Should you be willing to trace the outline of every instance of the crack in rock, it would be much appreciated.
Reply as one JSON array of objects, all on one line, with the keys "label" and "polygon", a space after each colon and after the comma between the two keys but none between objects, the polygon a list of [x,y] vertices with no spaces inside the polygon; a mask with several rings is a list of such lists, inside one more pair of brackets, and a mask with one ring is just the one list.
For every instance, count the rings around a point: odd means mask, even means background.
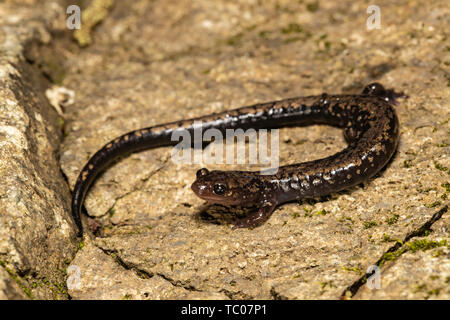
[{"label": "crack in rock", "polygon": [[203,290],[198,289],[190,285],[184,285],[181,281],[177,281],[161,273],[151,273],[145,270],[138,268],[136,265],[125,262],[117,253],[117,252],[113,250],[109,250],[96,246],[98,248],[103,252],[114,259],[120,266],[127,270],[134,271],[137,276],[142,279],[149,279],[155,276],[159,276],[170,283],[175,287],[179,287],[184,289],[188,291],[203,292]]},{"label": "crack in rock", "polygon": [[[427,231],[432,231],[431,226],[443,216],[448,210],[448,206],[445,206],[438,211],[426,222],[422,226],[415,230],[407,234],[402,242],[397,242],[385,252],[382,255],[375,264],[376,266],[380,267],[380,266],[384,259],[383,259],[387,253],[395,252],[406,245],[412,238],[416,237],[425,236]],[[346,299],[347,297],[351,297],[355,296],[359,289],[365,284],[367,279],[374,274],[375,270],[373,273],[367,273],[365,274],[344,290],[341,296],[341,299]],[[400,257],[402,253],[401,252]]]},{"label": "crack in rock", "polygon": [[117,197],[114,201],[113,205],[105,211],[105,213],[98,217],[102,217],[108,214],[115,206],[119,200],[124,198],[129,195],[141,190],[142,186],[146,182],[153,176],[159,172],[164,168],[165,168],[168,160],[167,158],[166,160],[164,160],[161,166],[155,170],[148,174],[148,176],[147,176],[140,180],[140,181],[137,186],[136,186],[131,190]]}]

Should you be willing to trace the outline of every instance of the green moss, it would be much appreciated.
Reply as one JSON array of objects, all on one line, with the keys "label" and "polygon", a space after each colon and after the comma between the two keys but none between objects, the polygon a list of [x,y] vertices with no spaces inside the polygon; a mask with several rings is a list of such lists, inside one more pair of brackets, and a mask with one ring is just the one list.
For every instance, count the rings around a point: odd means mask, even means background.
[{"label": "green moss", "polygon": [[408,242],[402,247],[395,251],[385,253],[380,260],[379,267],[383,266],[386,261],[393,261],[399,257],[399,256],[408,251],[414,253],[418,251],[426,251],[435,248],[444,246],[448,246],[447,240],[435,241],[433,240],[423,239]]},{"label": "green moss", "polygon": [[442,186],[442,187],[446,189],[446,193],[450,193],[450,183],[444,183],[440,185]]},{"label": "green moss", "polygon": [[122,298],[122,300],[131,300],[132,299],[132,295],[130,294],[125,294]]},{"label": "green moss", "polygon": [[30,299],[33,299],[32,292],[31,294],[31,289],[24,285],[21,280],[19,276],[17,276],[15,272],[7,267],[5,261],[0,260],[0,266],[4,268],[5,270],[16,283],[24,292]]},{"label": "green moss", "polygon": [[129,231],[125,233],[128,235],[138,235],[142,234],[142,231],[140,229],[136,228],[136,229],[129,230]]},{"label": "green moss", "polygon": [[354,222],[352,218],[345,215],[341,216],[343,217],[336,219],[340,222],[343,222],[348,221],[352,223],[353,224]]},{"label": "green moss", "polygon": [[359,267],[347,267],[343,266],[342,269],[345,271],[349,271],[354,272],[358,274],[362,274],[363,272],[361,268]]},{"label": "green moss", "polygon": [[400,244],[401,245],[403,245],[403,241],[399,239],[395,239],[390,237],[390,236],[385,233],[383,235],[383,242],[396,242]]},{"label": "green moss", "polygon": [[326,55],[330,53],[330,51],[332,43],[328,40],[327,41],[328,35],[326,34],[321,34],[315,42],[318,47],[318,48],[316,51],[316,53],[324,54]]},{"label": "green moss", "polygon": [[49,57],[49,58],[45,59],[44,64],[45,62],[45,67],[42,68],[46,67],[50,74],[50,76],[53,82],[58,85],[61,85],[66,75],[66,72],[59,61],[53,60],[53,59]]},{"label": "green moss", "polygon": [[327,210],[323,209],[320,210],[315,213],[315,215],[321,215],[323,216],[328,214],[329,212]]},{"label": "green moss", "polygon": [[428,204],[424,204],[425,207],[429,208],[433,208],[440,205],[442,203],[439,201],[435,201],[435,202]]},{"label": "green moss", "polygon": [[364,229],[368,229],[373,227],[378,225],[377,224],[375,221],[367,221],[369,222],[364,222]]},{"label": "green moss", "polygon": [[61,128],[63,128],[65,122],[63,118],[61,117],[59,117],[57,118],[58,124],[60,127]]},{"label": "green moss", "polygon": [[429,299],[432,295],[439,295],[440,291],[441,293],[442,288],[436,288],[428,290],[428,288],[426,284],[419,284],[418,286],[417,284],[413,290],[414,293],[425,292],[425,296],[424,298],[425,300]]},{"label": "green moss", "polygon": [[304,202],[312,206],[316,204],[317,202],[318,204],[318,200],[317,200],[313,198],[308,198],[307,200],[306,198]]},{"label": "green moss", "polygon": [[404,160],[403,163],[403,167],[406,168],[410,168],[412,165],[412,160],[406,159],[408,160]]},{"label": "green moss", "polygon": [[441,249],[440,249],[436,250],[436,251],[432,253],[432,257],[436,258],[437,257],[443,256],[444,255],[444,251]]},{"label": "green moss", "polygon": [[297,33],[299,33],[303,31],[303,29],[299,24],[293,23],[291,23],[287,26],[283,28],[282,28],[281,32],[284,34]]},{"label": "green moss", "polygon": [[259,33],[259,37],[263,38],[261,39],[267,40],[270,33],[270,31],[260,31]]},{"label": "green moss", "polygon": [[399,215],[398,214],[394,214],[394,215],[386,220],[386,222],[388,225],[392,225],[396,223],[397,223],[398,219],[399,219]]},{"label": "green moss", "polygon": [[304,208],[303,207],[304,212],[305,210],[304,217],[312,217],[312,212],[311,214],[312,209]]},{"label": "green moss", "polygon": [[291,37],[283,40],[283,43],[286,44],[292,43],[295,42],[302,40],[304,40],[304,38],[302,37],[298,37],[299,36],[295,37]]},{"label": "green moss", "polygon": [[327,286],[329,288],[336,288],[336,287],[333,282],[333,281],[329,280],[331,281],[319,281],[319,285],[321,286],[321,290],[320,294],[322,295],[326,290]]},{"label": "green moss", "polygon": [[385,263],[387,261],[393,261],[396,259],[408,249],[406,248],[402,248],[398,250],[393,252],[386,252],[382,257],[380,260],[379,267],[382,267]]},{"label": "green moss", "polygon": [[66,265],[66,268],[62,269],[58,268],[57,270],[64,276],[67,276],[67,268],[66,270],[67,266]]},{"label": "green moss", "polygon": [[437,288],[427,291],[427,296],[426,294],[425,299],[429,299],[431,297],[429,296],[435,295],[439,295],[439,294],[441,290],[441,288]]},{"label": "green moss", "polygon": [[299,217],[300,215],[300,213],[298,212],[294,212],[296,213],[292,213],[291,216],[295,219]]},{"label": "green moss", "polygon": [[425,239],[420,239],[422,240],[417,240],[407,243],[406,245],[410,251],[414,253],[420,250],[423,251],[429,250],[435,248],[445,246],[447,246],[447,240],[444,239],[440,241],[429,240]]},{"label": "green moss", "polygon": [[413,290],[414,293],[420,292],[426,290],[426,285],[424,284],[419,284],[421,285],[416,285]]},{"label": "green moss", "polygon": [[239,33],[231,37],[226,40],[226,44],[230,46],[234,46],[238,44],[241,40],[243,36],[243,33]]},{"label": "green moss", "polygon": [[114,3],[114,0],[93,0],[88,7],[84,9],[81,17],[82,21],[82,27],[79,29],[74,31],[74,37],[80,46],[84,47],[92,43],[92,36],[91,34],[94,27],[106,18],[108,14]]},{"label": "green moss", "polygon": [[289,37],[285,39],[283,39],[283,43],[285,43],[285,44],[294,42],[299,41],[303,41],[311,37],[312,33],[307,30],[306,31],[303,27],[296,23],[291,23],[281,29],[281,33],[285,35],[288,35]]},{"label": "green moss", "polygon": [[70,298],[69,297],[67,290],[66,283],[64,282],[61,283],[55,282],[54,281],[51,285],[50,289],[51,289],[55,299],[60,299],[61,297],[61,296],[66,299]]},{"label": "green moss", "polygon": [[114,207],[112,207],[108,210],[107,214],[109,214],[109,216],[113,216],[114,215],[116,211]]},{"label": "green moss", "polygon": [[434,161],[434,164],[435,168],[441,171],[450,173],[449,169],[446,167],[440,164],[436,161]]},{"label": "green moss", "polygon": [[306,6],[306,9],[310,12],[314,13],[314,12],[318,11],[319,7],[319,3],[317,0],[316,2],[310,3],[309,2]]}]

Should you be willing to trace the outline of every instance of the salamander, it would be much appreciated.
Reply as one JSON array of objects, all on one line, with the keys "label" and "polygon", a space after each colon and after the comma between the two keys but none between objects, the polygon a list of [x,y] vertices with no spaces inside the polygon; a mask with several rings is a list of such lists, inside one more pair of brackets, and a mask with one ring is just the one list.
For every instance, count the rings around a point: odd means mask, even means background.
[{"label": "salamander", "polygon": [[131,131],[109,142],[93,155],[83,168],[75,184],[72,200],[72,214],[78,229],[77,236],[82,236],[81,209],[88,190],[98,175],[120,157],[126,154],[152,148],[176,145],[179,142],[171,139],[173,133],[179,130],[186,130],[192,136],[197,128],[193,122],[201,121],[201,132],[214,128],[225,134],[225,129],[270,129],[317,124],[326,124],[343,129],[347,145],[345,149],[331,156],[317,160],[282,166],[273,174],[263,174],[259,171],[210,171],[205,168],[198,170],[195,180],[191,187],[197,196],[211,203],[228,205],[254,206],[258,209],[243,218],[236,219],[233,228],[253,228],[262,224],[268,219],[276,207],[284,203],[301,199],[322,196],[354,186],[372,177],[384,167],[395,152],[399,139],[399,122],[393,105],[397,103],[397,98],[406,96],[393,90],[388,90],[378,83],[372,83],[365,87],[361,94],[347,95],[333,95],[325,94],[314,96],[299,97],[257,104],[191,119],[177,121]]}]

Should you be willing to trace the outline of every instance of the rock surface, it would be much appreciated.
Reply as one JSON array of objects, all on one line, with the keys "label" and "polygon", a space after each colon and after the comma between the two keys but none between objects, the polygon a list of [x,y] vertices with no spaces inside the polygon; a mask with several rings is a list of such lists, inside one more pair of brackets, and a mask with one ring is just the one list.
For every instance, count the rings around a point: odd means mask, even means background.
[{"label": "rock surface", "polygon": [[416,237],[412,239],[396,251],[394,251],[394,259],[398,254],[398,258],[394,261],[390,261],[390,256],[386,255],[386,261],[383,267],[380,282],[380,286],[384,290],[372,290],[369,286],[365,286],[358,291],[356,298],[363,299],[389,299],[393,296],[399,299],[448,299],[450,292],[450,277],[449,273],[450,267],[450,253],[448,244],[445,246],[445,240],[448,239],[448,227],[450,223],[449,215],[443,215],[441,219],[433,224],[430,235],[426,237]]},{"label": "rock surface", "polygon": [[[448,141],[449,135],[448,45],[445,41],[449,10],[443,1],[424,4],[417,1],[393,4],[388,1],[380,2],[382,21],[381,30],[366,30],[367,4],[351,2],[236,1],[231,3],[224,1],[204,1],[136,1],[128,7],[119,2],[95,32],[93,45],[72,58],[64,85],[77,89],[77,103],[68,113],[71,121],[62,152],[63,169],[73,186],[81,167],[97,149],[116,136],[133,129],[256,103],[294,96],[322,93],[357,92],[367,83],[375,80],[408,94],[411,98],[401,101],[397,109],[401,124],[402,137],[398,152],[386,170],[363,186],[332,196],[326,201],[285,205],[276,211],[266,225],[253,230],[232,230],[228,224],[198,214],[203,203],[188,189],[201,165],[175,164],[170,160],[170,149],[151,150],[129,156],[107,171],[97,182],[87,197],[86,206],[89,214],[102,226],[94,242],[101,250],[115,253],[125,265],[144,273],[163,275],[164,279],[201,291],[224,292],[231,298],[335,299],[355,294],[362,285],[361,279],[369,266],[376,264],[395,243],[395,239],[403,240],[429,222],[438,210],[446,210],[449,175]],[[416,292],[402,271],[410,264],[410,256],[424,255],[413,264],[427,287],[445,287],[449,272],[446,253],[433,258],[433,252],[406,252],[392,262],[398,269],[381,266],[381,274],[387,273],[383,287],[373,295],[385,298],[427,298],[420,292]],[[342,149],[345,144],[339,130],[321,126],[280,130],[280,162],[284,164],[324,157]],[[444,224],[439,240],[448,239],[448,224]],[[441,290],[432,297],[449,298],[448,292]],[[391,287],[396,281],[407,282],[400,288]],[[427,264],[440,266],[439,270],[431,272]],[[208,168],[237,168],[233,166],[215,165]],[[440,275],[430,284],[426,281],[436,273]],[[361,293],[354,298],[368,298],[367,294]],[[82,250],[77,259],[84,259]]]},{"label": "rock surface", "polygon": [[61,132],[57,114],[47,101],[44,92],[47,81],[37,69],[31,65],[26,54],[32,46],[46,45],[51,39],[48,29],[48,22],[55,18],[61,6],[54,7],[49,2],[37,12],[32,5],[19,8],[13,4],[1,2],[0,7],[0,41],[1,45],[0,62],[0,299],[14,299],[33,298],[44,299],[67,298],[65,269],[74,256],[76,248],[76,240],[73,224],[68,210],[70,202],[70,191],[60,169],[58,152],[61,139]]},{"label": "rock surface", "polygon": [[227,297],[222,294],[202,292],[192,292],[180,286],[171,283],[160,276],[156,275],[151,275],[141,272],[137,272],[130,267],[123,264],[119,257],[115,254],[106,252],[101,250],[93,244],[89,244],[80,251],[80,253],[71,265],[71,271],[68,278],[68,287],[71,293],[71,297],[75,299],[79,298],[84,299],[147,299],[209,299],[226,299]]},{"label": "rock surface", "polygon": [[[65,109],[65,136],[60,152],[62,169],[72,188],[83,165],[104,144],[122,133],[138,128],[276,99],[322,93],[357,93],[369,82],[377,81],[410,95],[396,106],[401,125],[401,139],[398,151],[386,169],[364,185],[314,201],[287,204],[277,209],[267,223],[253,230],[232,230],[229,224],[210,210],[189,190],[197,170],[205,165],[210,169],[253,169],[247,165],[180,164],[171,161],[171,148],[150,150],[125,157],[98,178],[84,203],[89,217],[84,224],[95,233],[87,236],[68,270],[68,293],[74,299],[165,299],[169,298],[292,299],[405,299],[449,299],[448,283],[450,275],[448,201],[449,192],[450,94],[448,29],[450,10],[446,0],[424,2],[413,0],[405,2],[377,1],[381,11],[381,29],[368,30],[366,26],[368,4],[363,1],[222,1],[137,0],[132,2],[116,1],[91,31],[92,45],[82,49],[65,40],[55,49],[64,60],[62,86],[75,91],[75,103]],[[336,153],[346,145],[340,130],[326,126],[280,129],[280,164],[286,164],[316,159]],[[67,226],[50,230],[66,234],[66,243],[73,243],[73,226],[68,217],[68,193],[51,203],[61,204],[60,216]],[[365,285],[367,269],[377,265],[381,275],[380,289],[372,289]],[[0,274],[0,295],[7,287],[12,297],[21,289],[11,286],[7,271]],[[30,266],[37,266],[36,256],[30,256]],[[63,2],[45,1],[49,6]],[[50,69],[51,79],[59,78]]]}]

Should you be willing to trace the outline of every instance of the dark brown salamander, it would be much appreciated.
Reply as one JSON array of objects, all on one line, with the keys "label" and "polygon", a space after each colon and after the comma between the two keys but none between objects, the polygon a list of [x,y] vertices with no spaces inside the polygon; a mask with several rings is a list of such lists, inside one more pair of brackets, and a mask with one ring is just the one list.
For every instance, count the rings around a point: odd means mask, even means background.
[{"label": "dark brown salamander", "polygon": [[272,175],[263,175],[259,172],[239,171],[209,171],[204,168],[197,172],[197,179],[192,185],[192,190],[201,198],[213,203],[228,205],[255,205],[260,209],[246,217],[237,221],[234,228],[258,226],[266,220],[277,206],[283,203],[304,198],[321,196],[357,185],[371,177],[384,167],[395,151],[399,137],[399,124],[394,108],[395,99],[404,95],[384,88],[381,84],[374,83],[367,86],[360,95],[327,95],[300,97],[259,104],[187,120],[183,120],[137,130],[125,134],[108,143],[92,156],[79,175],[74,190],[72,201],[72,213],[78,228],[78,236],[82,236],[83,232],[80,214],[84,199],[90,186],[101,171],[105,170],[114,160],[127,153],[157,147],[176,145],[179,141],[171,141],[171,135],[178,130],[187,130],[193,137],[194,121],[202,121],[202,133],[208,129],[215,128],[224,133],[226,129],[266,129],[315,124],[326,124],[342,128],[348,145],[345,149],[327,158],[280,167],[277,173]]}]

